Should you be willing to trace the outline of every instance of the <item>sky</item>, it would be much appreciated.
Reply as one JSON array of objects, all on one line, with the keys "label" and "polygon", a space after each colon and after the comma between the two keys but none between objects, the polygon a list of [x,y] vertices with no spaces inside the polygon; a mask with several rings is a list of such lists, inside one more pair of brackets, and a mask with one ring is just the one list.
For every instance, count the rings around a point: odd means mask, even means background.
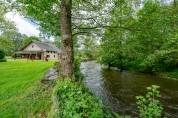
[{"label": "sky", "polygon": [[40,31],[38,30],[38,26],[34,24],[27,19],[20,15],[20,14],[14,12],[10,12],[6,14],[6,17],[9,21],[13,21],[16,26],[16,27],[20,33],[25,34],[28,36],[37,36],[38,38]]}]

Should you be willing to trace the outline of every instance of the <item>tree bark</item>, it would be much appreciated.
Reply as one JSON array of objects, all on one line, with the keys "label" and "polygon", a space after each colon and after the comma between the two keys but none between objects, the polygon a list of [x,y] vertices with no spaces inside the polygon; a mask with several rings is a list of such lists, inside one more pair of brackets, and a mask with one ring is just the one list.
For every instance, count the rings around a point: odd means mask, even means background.
[{"label": "tree bark", "polygon": [[72,37],[71,20],[71,14],[72,0],[61,0],[61,8],[60,6],[61,12],[60,16],[61,24],[61,38],[62,36],[61,47],[62,53],[60,61],[62,73],[63,78],[64,77],[68,77],[72,78],[73,76],[73,42]]}]

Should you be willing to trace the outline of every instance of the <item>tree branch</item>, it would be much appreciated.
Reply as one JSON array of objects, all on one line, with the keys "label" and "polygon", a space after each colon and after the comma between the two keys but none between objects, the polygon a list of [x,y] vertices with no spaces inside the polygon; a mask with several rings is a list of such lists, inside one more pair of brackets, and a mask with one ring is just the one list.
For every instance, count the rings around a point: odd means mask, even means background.
[{"label": "tree branch", "polygon": [[85,31],[80,31],[82,32],[77,32],[73,34],[72,33],[72,37],[76,36],[77,35],[90,34],[92,33]]},{"label": "tree branch", "polygon": [[117,26],[106,26],[108,25],[104,26],[101,25],[101,26],[87,27],[77,27],[73,28],[76,29],[83,30],[81,29],[86,30],[98,29],[103,28],[116,29],[123,29],[131,31],[140,31],[142,30],[131,27],[127,27]]}]

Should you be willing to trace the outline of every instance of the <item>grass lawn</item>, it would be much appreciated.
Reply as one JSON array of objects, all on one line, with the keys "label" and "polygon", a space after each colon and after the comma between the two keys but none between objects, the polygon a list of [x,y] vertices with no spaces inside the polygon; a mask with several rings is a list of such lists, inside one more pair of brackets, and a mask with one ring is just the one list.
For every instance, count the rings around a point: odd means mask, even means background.
[{"label": "grass lawn", "polygon": [[52,83],[43,83],[40,81],[43,77],[45,72],[52,66],[54,62],[33,61],[22,61],[18,60],[16,61],[4,62],[0,63],[0,118],[23,118],[40,117],[44,117],[48,114],[46,114],[50,107],[51,101],[51,99]]}]

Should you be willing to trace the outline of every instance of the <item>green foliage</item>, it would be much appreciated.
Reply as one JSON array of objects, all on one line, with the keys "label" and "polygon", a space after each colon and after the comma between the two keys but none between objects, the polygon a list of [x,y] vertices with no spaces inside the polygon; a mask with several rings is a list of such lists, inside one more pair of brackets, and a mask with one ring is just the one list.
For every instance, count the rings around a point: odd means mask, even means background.
[{"label": "green foliage", "polygon": [[15,41],[9,38],[9,37],[12,33],[16,32],[17,34],[15,26],[13,23],[13,22],[8,21],[5,17],[5,15],[8,11],[7,9],[7,5],[5,1],[0,1],[0,48],[4,50],[7,55],[10,55],[8,54],[12,53],[12,49],[14,48],[13,41]]},{"label": "green foliage", "polygon": [[17,2],[19,2],[21,6],[21,7],[17,9],[20,11],[26,16],[34,20],[35,23],[37,21],[38,23],[41,27],[41,31],[48,34],[58,36],[60,35],[60,29],[59,31],[60,25],[60,21],[59,23],[60,15],[59,8],[61,7],[57,6],[60,4],[59,0],[50,0],[52,1],[46,0],[37,0],[39,1],[34,0],[28,1],[30,0],[17,0]]},{"label": "green foliage", "polygon": [[111,118],[111,115],[107,112],[104,109],[104,107],[101,102],[93,98],[93,96],[80,84],[82,83],[73,82],[69,79],[64,79],[66,80],[60,80],[57,82],[57,86],[55,88],[54,96],[58,97],[56,98],[57,102],[54,102],[58,104],[58,109],[55,113],[53,117],[56,118],[95,118]]},{"label": "green foliage", "polygon": [[178,78],[178,69],[177,69],[167,72],[160,73],[160,76],[164,78],[168,78],[177,80]]},{"label": "green foliage", "polygon": [[22,47],[27,46],[30,42],[35,41],[40,41],[40,39],[39,38],[34,36],[29,36],[31,37],[24,37],[23,42],[23,46],[20,47]]},{"label": "green foliage", "polygon": [[61,47],[61,37],[57,36],[55,37],[54,38],[54,45],[59,48]]},{"label": "green foliage", "polygon": [[5,56],[5,52],[2,50],[0,50],[0,62],[5,62],[6,61]]},{"label": "green foliage", "polygon": [[123,52],[124,48],[122,44],[123,43],[122,38],[118,37],[118,39],[116,38],[119,34],[119,32],[116,32],[111,35],[109,34],[113,31],[107,31],[105,35],[106,35],[105,40],[104,38],[100,46],[99,51],[99,55],[100,55],[98,60],[100,60],[98,61],[104,64],[106,64],[110,66],[115,66],[122,69],[123,68],[125,67],[125,56]]},{"label": "green foliage", "polygon": [[[17,0],[17,3],[19,3],[21,7],[17,9],[20,11],[26,16],[32,19],[40,25],[40,29],[42,32],[48,34],[46,35],[60,36],[60,32],[61,34],[59,27],[60,29],[60,4],[61,4],[60,0],[37,0],[39,1],[34,0],[28,1],[30,0]],[[88,1],[74,0],[76,1],[72,1],[73,7],[72,6],[73,15],[75,15],[77,17],[81,15],[82,18],[84,16],[78,12],[79,10],[80,12],[81,8],[85,8],[85,12],[87,7],[88,9],[86,10],[90,11],[92,7],[92,10],[96,10],[97,12],[97,9],[102,2],[104,0],[99,0],[99,2],[92,2]],[[73,22],[75,22],[75,25],[79,24],[83,24],[81,23],[85,21],[76,22],[80,19],[76,18],[77,19],[73,18]],[[78,31],[78,28],[73,28]],[[95,4],[98,3],[97,5]],[[81,25],[77,25],[79,26]],[[86,25],[86,22],[85,23]]]},{"label": "green foliage", "polygon": [[144,72],[166,71],[170,71],[176,68],[178,64],[178,58],[177,53],[178,47],[177,38],[178,40],[177,32],[178,26],[177,17],[178,19],[177,10],[177,6],[172,6],[172,4],[165,4],[158,0],[145,0],[142,7],[138,9],[134,9],[131,4],[137,5],[141,4],[134,3],[134,1],[121,0],[119,1],[115,1],[115,5],[111,12],[111,19],[110,24],[113,26],[117,26],[121,28],[110,29],[106,29],[100,47],[99,56],[98,60],[104,64],[110,64],[111,66],[115,66],[121,68],[131,69],[138,70]]},{"label": "green foliage", "polygon": [[5,52],[2,50],[0,50],[0,59],[4,59],[5,57]]},{"label": "green foliage", "polygon": [[5,36],[3,35],[1,35],[0,38],[0,45],[1,49],[3,49],[7,55],[11,52],[11,48],[13,47],[11,47],[13,43],[12,42],[12,41]]},{"label": "green foliage", "polygon": [[15,31],[16,29],[13,23],[7,20],[6,21],[5,14],[9,11],[7,10],[7,6],[6,2],[1,0],[0,3],[0,32],[2,33],[11,31]]},{"label": "green foliage", "polygon": [[8,2],[3,1],[5,2],[0,1],[0,48],[4,50],[7,55],[10,56],[16,51],[20,50],[23,46],[27,44],[31,41],[34,40],[39,40],[38,38],[33,36],[29,37],[25,36],[27,35],[21,34],[19,33],[15,27],[14,23],[9,21],[5,18],[5,15],[8,11],[8,7],[11,5],[7,4]]},{"label": "green foliage", "polygon": [[74,61],[74,73],[76,80],[82,80],[83,78],[83,76],[80,69],[81,59],[79,56],[75,56]]},{"label": "green foliage", "polygon": [[96,57],[97,51],[96,53],[97,49],[97,44],[93,37],[92,37],[86,36],[88,37],[83,37],[81,42],[82,42],[80,46],[81,47],[83,48],[79,50],[79,54],[81,55],[79,55],[82,61],[88,60],[92,60],[96,59]]},{"label": "green foliage", "polygon": [[13,25],[13,22],[8,21],[5,17],[5,15],[8,11],[8,6],[6,2],[4,1],[0,1],[0,48],[4,50],[7,55],[10,55],[16,51],[21,47],[23,46],[22,42],[23,42],[24,35],[21,34],[17,32],[17,28],[16,30],[14,23]]},{"label": "green foliage", "polygon": [[21,49],[32,41],[37,41],[41,40],[39,38],[34,36],[28,37],[25,35],[21,34],[16,31],[10,31],[6,32],[3,32],[0,36],[0,45],[1,49],[3,49],[4,50],[6,54],[10,56],[14,54],[14,52],[15,52]]},{"label": "green foliage", "polygon": [[157,99],[160,97],[159,86],[153,85],[151,87],[147,87],[147,94],[144,96],[138,96],[136,97],[137,101],[138,108],[140,116],[140,117],[145,118],[161,118],[162,113],[163,109],[159,100]]},{"label": "green foliage", "polygon": [[140,65],[140,66],[144,72],[145,71],[149,72],[152,71],[170,71],[176,68],[178,64],[178,50],[160,50],[162,51],[157,51],[153,54],[151,54],[145,58],[141,64]]},{"label": "green foliage", "polygon": [[[106,29],[103,37],[101,43],[99,50],[99,62],[112,66],[118,67],[121,68],[121,69],[126,67],[128,63],[127,62],[128,58],[129,60],[127,53],[127,45],[126,45],[128,41],[127,41],[129,37],[127,36],[131,34],[130,33],[127,29],[121,28],[124,27],[128,27],[134,20],[132,14],[133,13],[132,11],[131,2],[128,0],[122,0],[118,1],[115,1],[114,4],[115,6],[111,12],[111,18],[110,25],[113,26],[118,26],[118,28],[112,29]],[[128,16],[129,17],[124,17],[124,16]]]},{"label": "green foliage", "polygon": [[3,50],[4,50],[7,55],[11,55],[15,52],[21,49],[24,45],[23,45],[26,40],[23,40],[27,38],[27,36],[25,35],[23,35],[19,33],[16,31],[8,31],[10,32],[5,32],[1,34],[0,39],[0,45]]}]

